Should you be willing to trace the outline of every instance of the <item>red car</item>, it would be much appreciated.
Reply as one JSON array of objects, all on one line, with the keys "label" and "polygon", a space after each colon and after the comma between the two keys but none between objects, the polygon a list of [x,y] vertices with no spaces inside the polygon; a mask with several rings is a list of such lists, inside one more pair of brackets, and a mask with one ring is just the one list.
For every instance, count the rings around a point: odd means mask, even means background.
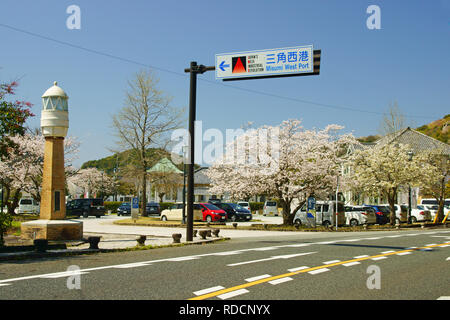
[{"label": "red car", "polygon": [[200,203],[200,208],[203,214],[203,221],[211,222],[216,221],[226,221],[227,217],[227,216],[225,211],[210,203]]}]

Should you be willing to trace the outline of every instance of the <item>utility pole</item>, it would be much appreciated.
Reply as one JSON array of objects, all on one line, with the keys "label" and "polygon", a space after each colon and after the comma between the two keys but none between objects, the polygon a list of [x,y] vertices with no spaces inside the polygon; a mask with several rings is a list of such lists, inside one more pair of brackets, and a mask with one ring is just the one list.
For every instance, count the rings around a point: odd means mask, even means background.
[{"label": "utility pole", "polygon": [[197,62],[193,61],[190,64],[190,68],[183,70],[187,73],[190,73],[190,83],[189,106],[189,129],[190,141],[189,146],[188,169],[187,182],[188,186],[187,195],[187,212],[186,235],[186,241],[193,241],[193,213],[194,191],[194,158],[195,148],[194,143],[195,139],[194,135],[194,131],[196,115],[196,96],[197,74],[202,74],[207,71],[211,71],[215,70],[215,66],[207,67],[203,65],[197,65]]}]

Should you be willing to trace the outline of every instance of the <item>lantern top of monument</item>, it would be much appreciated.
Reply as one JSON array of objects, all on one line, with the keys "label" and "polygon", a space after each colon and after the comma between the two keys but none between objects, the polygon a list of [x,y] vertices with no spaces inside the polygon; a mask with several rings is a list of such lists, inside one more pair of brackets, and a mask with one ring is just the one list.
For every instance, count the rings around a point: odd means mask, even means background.
[{"label": "lantern top of monument", "polygon": [[67,99],[68,97],[64,90],[62,89],[58,86],[56,81],[54,81],[54,85],[48,89],[47,90],[43,95],[42,98],[54,96],[57,96],[62,97]]}]

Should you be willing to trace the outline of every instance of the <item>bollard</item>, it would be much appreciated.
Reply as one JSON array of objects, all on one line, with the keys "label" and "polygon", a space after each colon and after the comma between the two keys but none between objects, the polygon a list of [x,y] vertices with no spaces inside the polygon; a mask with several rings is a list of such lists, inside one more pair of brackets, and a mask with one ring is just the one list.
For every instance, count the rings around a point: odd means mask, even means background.
[{"label": "bollard", "polygon": [[173,242],[174,243],[180,243],[180,238],[181,240],[182,235],[178,233],[179,234],[172,234]]},{"label": "bollard", "polygon": [[198,232],[199,234],[202,238],[202,239],[206,239],[207,233],[207,231],[205,230],[201,230]]},{"label": "bollard", "polygon": [[234,228],[237,228],[238,224],[239,223],[234,223],[232,224]]},{"label": "bollard", "polygon": [[137,237],[136,240],[137,241],[139,246],[143,246],[145,245],[146,237],[145,235],[141,235]]},{"label": "bollard", "polygon": [[216,229],[211,232],[213,233],[215,237],[219,237],[219,235],[220,229]]},{"label": "bollard", "polygon": [[207,230],[207,237],[212,237],[212,233],[211,230]]},{"label": "bollard", "polygon": [[368,225],[366,224],[364,224],[363,227],[364,230],[367,230],[368,229]]},{"label": "bollard", "polygon": [[99,236],[91,236],[87,239],[88,241],[90,246],[89,249],[99,249],[98,244],[100,242],[100,238],[102,238]]},{"label": "bollard", "polygon": [[193,230],[193,237],[197,237],[197,234],[198,230]]},{"label": "bollard", "polygon": [[35,239],[33,242],[33,243],[35,247],[35,251],[38,252],[46,252],[48,244],[48,240],[44,239]]}]

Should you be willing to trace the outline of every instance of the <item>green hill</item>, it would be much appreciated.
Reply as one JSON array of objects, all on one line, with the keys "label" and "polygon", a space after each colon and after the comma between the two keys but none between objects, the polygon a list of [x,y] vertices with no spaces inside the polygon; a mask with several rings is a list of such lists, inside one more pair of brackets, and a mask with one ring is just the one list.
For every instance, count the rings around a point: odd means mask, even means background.
[{"label": "green hill", "polygon": [[424,125],[416,129],[418,131],[429,136],[446,143],[450,143],[450,114],[448,114],[442,119],[440,119]]},{"label": "green hill", "polygon": [[[416,130],[431,137],[448,144],[450,143],[450,114],[449,114],[440,119],[424,125],[415,129]],[[379,135],[368,135],[370,136],[356,138],[360,143],[369,143],[374,142],[382,137]]]},{"label": "green hill", "polygon": [[[93,167],[103,171],[110,175],[114,175],[114,168],[120,168],[124,167],[128,164],[133,162],[136,158],[131,150],[127,150],[107,157],[96,160],[91,160],[86,162],[82,164],[81,169]],[[147,155],[151,160],[149,164],[149,168],[155,164],[161,159],[165,157],[171,160],[171,153],[168,152],[162,149],[157,149],[151,148],[147,150]],[[183,164],[181,163],[179,164],[174,164],[181,170],[183,170]]]}]

